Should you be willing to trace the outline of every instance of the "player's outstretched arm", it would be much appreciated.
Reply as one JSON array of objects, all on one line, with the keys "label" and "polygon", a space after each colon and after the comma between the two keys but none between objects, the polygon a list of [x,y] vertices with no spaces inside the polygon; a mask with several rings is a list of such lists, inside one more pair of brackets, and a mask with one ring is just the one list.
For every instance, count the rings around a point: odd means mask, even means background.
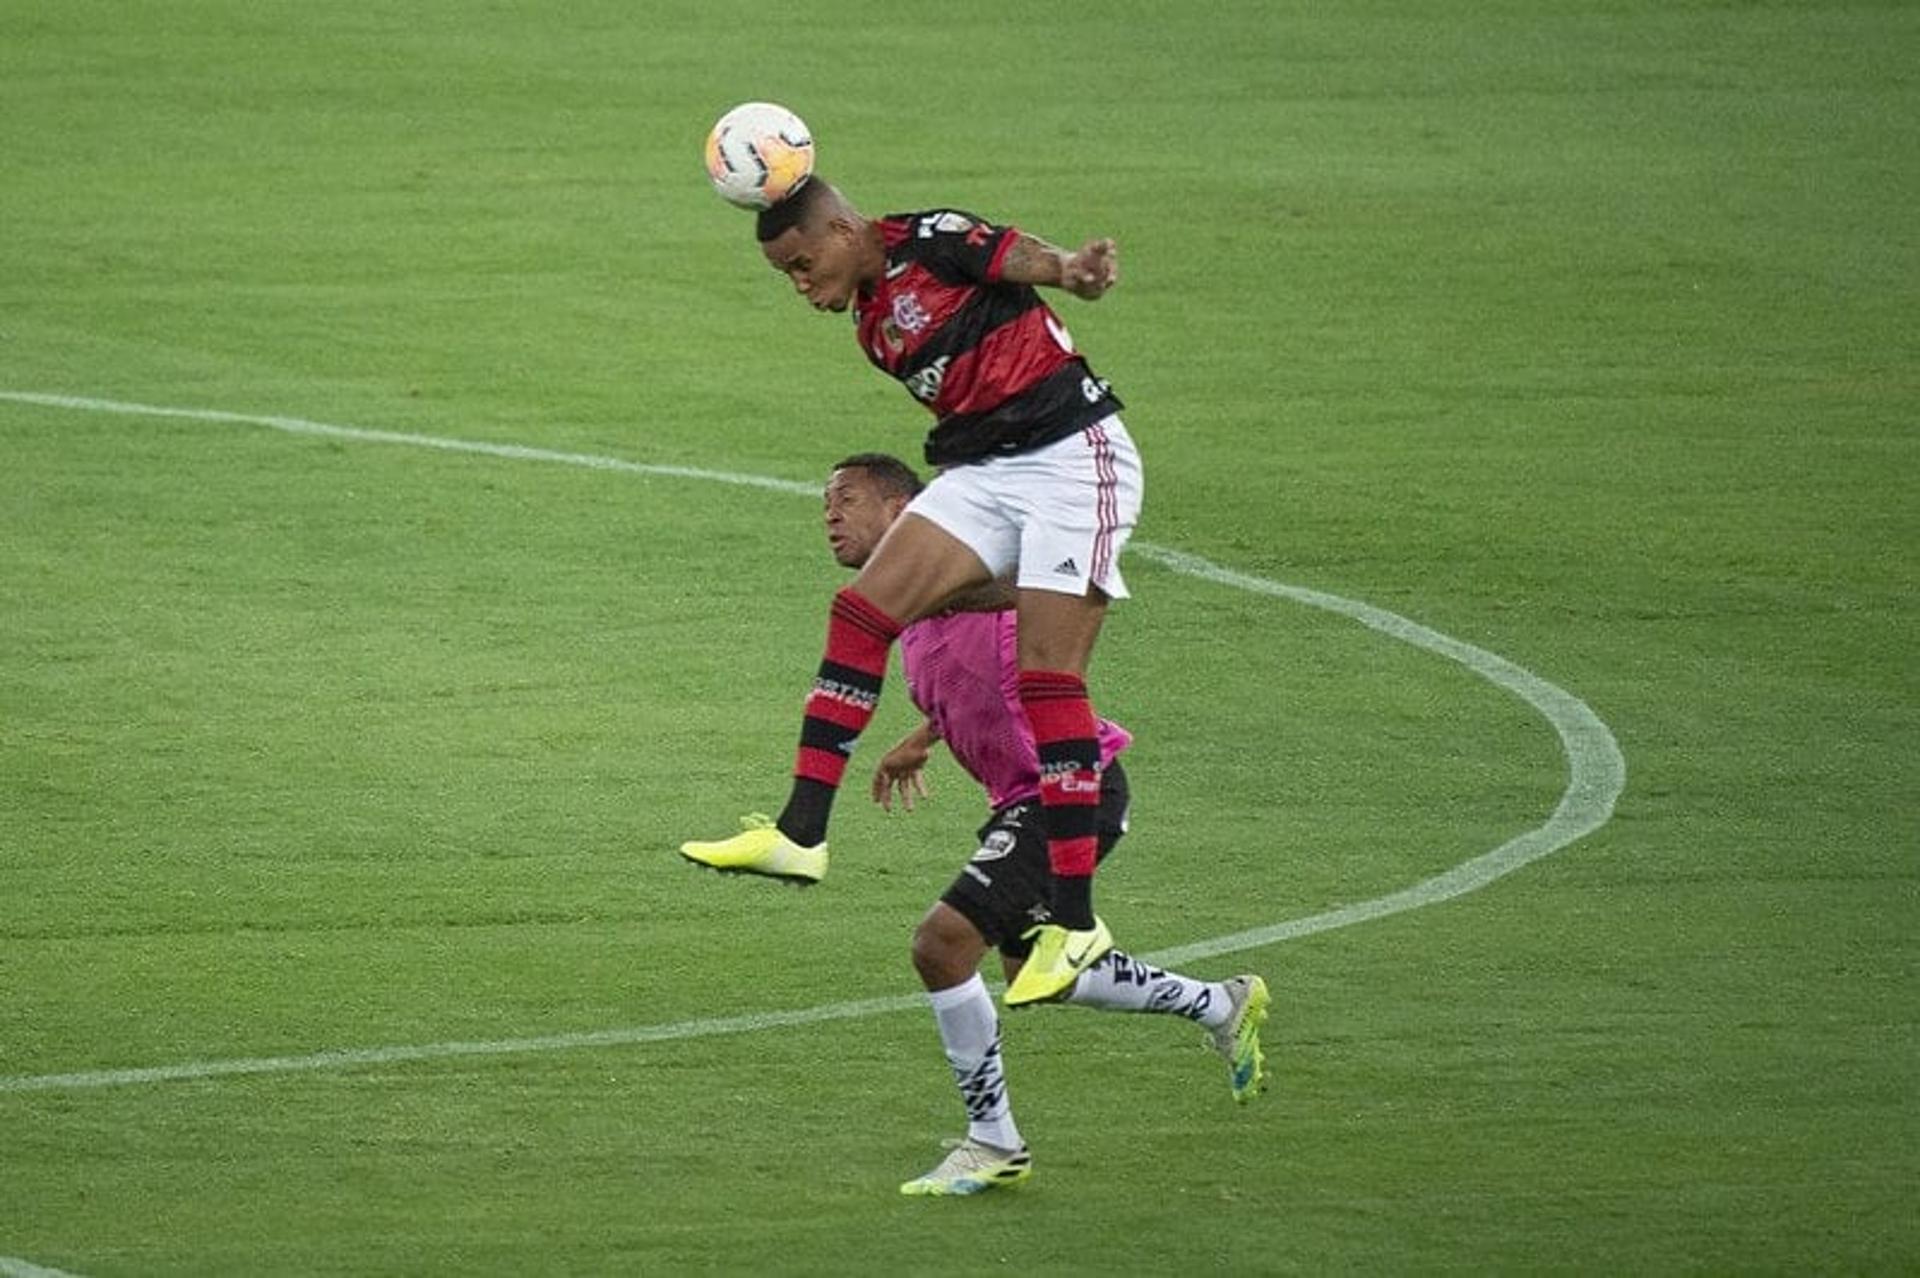
[{"label": "player's outstretched arm", "polygon": [[1111,238],[1091,240],[1077,251],[1069,252],[1024,232],[1016,232],[1014,243],[1009,247],[1001,267],[1001,278],[1010,282],[1059,287],[1085,300],[1096,300],[1118,282],[1118,262],[1117,247]]}]

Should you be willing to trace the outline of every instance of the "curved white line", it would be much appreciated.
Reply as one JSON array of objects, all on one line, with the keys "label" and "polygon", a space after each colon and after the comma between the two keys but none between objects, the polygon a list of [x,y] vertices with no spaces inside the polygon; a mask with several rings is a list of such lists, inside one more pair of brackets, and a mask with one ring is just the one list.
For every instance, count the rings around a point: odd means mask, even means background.
[{"label": "curved white line", "polygon": [[[1251,949],[1443,902],[1482,887],[1591,833],[1609,820],[1626,780],[1625,760],[1605,723],[1580,699],[1503,658],[1366,603],[1229,570],[1187,552],[1135,542],[1132,551],[1176,573],[1337,613],[1398,640],[1457,662],[1535,708],[1557,731],[1570,766],[1569,783],[1549,820],[1491,851],[1405,889],[1323,913],[1142,955],[1165,967]],[[196,1062],[167,1066],[0,1078],[0,1093],[113,1086],[245,1074],[292,1072],[452,1057],[530,1053],[649,1043],[869,1016],[924,1006],[918,994],[624,1029],[486,1042],[453,1042],[317,1052],[309,1055]],[[302,419],[149,405],[61,395],[0,391],[0,400],[74,410],[259,425],[299,434],[420,447],[655,476],[700,479],[817,497],[818,485],[714,470],[641,464],[592,455],[326,424]]]},{"label": "curved white line", "polygon": [[27,1261],[12,1257],[0,1256],[0,1278],[77,1278],[77,1276],[67,1272],[33,1264]]},{"label": "curved white line", "polygon": [[1224,569],[1184,552],[1142,544],[1137,552],[1178,572],[1248,591],[1283,598],[1346,616],[1385,635],[1453,660],[1525,701],[1547,719],[1559,735],[1570,766],[1570,781],[1549,821],[1488,852],[1407,889],[1316,915],[1162,951],[1151,957],[1165,967],[1330,930],[1441,902],[1476,890],[1595,831],[1609,820],[1626,780],[1625,759],[1608,727],[1582,700],[1503,658],[1369,604]]},{"label": "curved white line", "polygon": [[0,401],[93,412],[265,426],[288,433],[364,442],[412,446],[516,460],[555,463],[597,470],[665,477],[698,479],[819,497],[819,486],[755,475],[678,466],[636,463],[597,455],[572,453],[522,446],[329,424],[289,417],[235,413],[217,410],[167,407],[81,397],[0,390]]},{"label": "curved white line", "polygon": [[623,1046],[723,1035],[871,1016],[925,1006],[924,996],[915,994],[846,1002],[795,1009],[618,1029],[495,1041],[450,1042],[322,1051],[304,1055],[191,1062],[174,1065],[0,1078],[0,1093],[95,1088],[240,1075],[307,1072],[348,1067],[464,1057],[524,1054]]}]

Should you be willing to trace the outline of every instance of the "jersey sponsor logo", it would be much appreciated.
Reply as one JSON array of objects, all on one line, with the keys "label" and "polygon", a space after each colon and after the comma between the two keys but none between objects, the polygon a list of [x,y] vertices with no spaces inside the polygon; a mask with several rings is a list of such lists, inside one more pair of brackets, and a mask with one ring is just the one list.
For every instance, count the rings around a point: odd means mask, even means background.
[{"label": "jersey sponsor logo", "polygon": [[908,391],[918,400],[931,404],[937,399],[953,356],[947,355],[940,357],[916,374],[903,380]]}]

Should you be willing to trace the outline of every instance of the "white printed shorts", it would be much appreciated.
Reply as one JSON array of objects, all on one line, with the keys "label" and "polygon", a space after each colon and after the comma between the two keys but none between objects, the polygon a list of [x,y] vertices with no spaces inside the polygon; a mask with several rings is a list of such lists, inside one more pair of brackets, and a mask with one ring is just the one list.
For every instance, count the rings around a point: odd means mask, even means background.
[{"label": "white printed shorts", "polygon": [[1081,596],[1092,583],[1114,600],[1129,596],[1117,564],[1139,516],[1143,491],[1142,469],[1135,445],[1118,416],[1111,415],[1078,432],[1032,452],[993,457],[943,470],[907,507],[968,545],[996,578],[1017,571],[1016,586]]}]

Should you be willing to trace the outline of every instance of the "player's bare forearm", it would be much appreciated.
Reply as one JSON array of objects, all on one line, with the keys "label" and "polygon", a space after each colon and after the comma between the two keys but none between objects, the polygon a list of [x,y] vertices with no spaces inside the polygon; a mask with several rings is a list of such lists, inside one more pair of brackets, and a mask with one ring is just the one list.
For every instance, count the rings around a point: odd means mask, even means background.
[{"label": "player's bare forearm", "polygon": [[1013,241],[1002,260],[1001,278],[1014,283],[1058,287],[1086,300],[1095,300],[1118,282],[1117,248],[1111,238],[1091,241],[1078,250],[1070,252],[1023,232],[1015,232]]},{"label": "player's bare forearm", "polygon": [[1052,244],[1023,232],[1014,232],[1011,243],[1002,259],[1001,278],[1009,282],[1036,285],[1060,286],[1062,278],[1062,267],[1067,253]]}]

